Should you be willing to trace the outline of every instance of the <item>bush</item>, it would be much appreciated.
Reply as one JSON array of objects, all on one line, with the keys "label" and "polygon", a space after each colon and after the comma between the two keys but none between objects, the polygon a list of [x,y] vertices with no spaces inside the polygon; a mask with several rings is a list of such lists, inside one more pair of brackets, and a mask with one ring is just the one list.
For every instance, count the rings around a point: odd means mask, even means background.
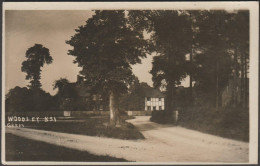
[{"label": "bush", "polygon": [[162,124],[170,123],[174,123],[174,121],[173,116],[171,112],[163,111],[152,111],[152,115],[150,119],[153,123],[154,122]]},{"label": "bush", "polygon": [[57,98],[54,97],[44,91],[40,89],[34,89],[36,90],[29,89],[25,87],[22,88],[18,86],[10,90],[6,96],[6,111],[9,112],[24,112],[39,111],[54,110],[58,108],[57,102]]}]

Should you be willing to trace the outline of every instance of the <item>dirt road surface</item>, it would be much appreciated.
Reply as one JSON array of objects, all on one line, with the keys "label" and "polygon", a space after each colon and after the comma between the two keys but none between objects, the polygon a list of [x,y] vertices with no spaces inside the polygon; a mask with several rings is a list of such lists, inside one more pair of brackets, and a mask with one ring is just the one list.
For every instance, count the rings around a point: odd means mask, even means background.
[{"label": "dirt road surface", "polygon": [[98,137],[80,135],[38,130],[23,128],[6,128],[6,132],[9,133],[27,138],[41,141],[57,145],[89,152],[90,153],[98,155],[108,155],[113,157],[122,158],[130,161],[147,162],[198,162],[243,163],[247,163],[249,159],[248,153],[249,149],[249,143],[223,138],[179,127],[157,124],[149,121],[149,116],[139,116],[135,119],[127,120],[137,126],[146,138],[145,140],[135,140],[135,141]]}]

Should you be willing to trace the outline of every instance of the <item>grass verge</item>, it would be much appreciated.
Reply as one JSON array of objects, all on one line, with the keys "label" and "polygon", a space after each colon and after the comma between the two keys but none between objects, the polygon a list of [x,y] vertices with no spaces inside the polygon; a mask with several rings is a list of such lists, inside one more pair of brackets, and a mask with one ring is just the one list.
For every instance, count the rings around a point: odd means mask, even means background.
[{"label": "grass verge", "polygon": [[29,128],[51,131],[67,133],[94,136],[105,137],[121,139],[132,140],[140,139],[144,139],[144,137],[135,126],[131,124],[124,121],[126,119],[128,119],[128,117],[123,117],[123,121],[120,127],[112,127],[106,124],[110,121],[108,116],[93,116],[91,117],[85,117],[80,119],[68,120],[59,120],[58,118],[56,122],[24,122],[24,127]]},{"label": "grass verge", "polygon": [[[217,111],[213,108],[191,107],[193,108],[187,108],[183,110],[179,111],[178,125],[187,128],[200,131],[202,132],[219,136],[232,139],[248,142],[249,140],[249,111],[245,109],[239,108],[221,109]],[[170,123],[174,121],[171,115],[170,116],[163,112],[154,113],[151,119],[151,121],[158,123]]]},{"label": "grass verge", "polygon": [[10,134],[6,133],[6,161],[61,161],[76,161],[81,162],[79,161],[92,162],[123,162],[128,160],[118,158],[114,158],[109,156],[100,156],[91,154],[85,151],[80,151],[54,145],[48,144],[43,142],[32,140],[31,140]]}]

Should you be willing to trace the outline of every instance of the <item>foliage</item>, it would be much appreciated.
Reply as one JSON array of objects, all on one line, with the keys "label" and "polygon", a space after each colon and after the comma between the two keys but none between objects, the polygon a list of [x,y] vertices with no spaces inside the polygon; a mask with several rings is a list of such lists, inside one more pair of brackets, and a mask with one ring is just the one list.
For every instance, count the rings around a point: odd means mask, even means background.
[{"label": "foliage", "polygon": [[56,110],[57,108],[57,98],[54,97],[40,89],[29,89],[25,87],[23,88],[16,86],[15,88],[11,89],[10,90],[6,96],[6,111],[9,112],[24,112],[41,111],[45,111]]},{"label": "foliage", "polygon": [[[95,14],[91,18],[87,20],[86,25],[80,27],[76,30],[76,34],[68,41],[66,43],[72,46],[73,50],[69,50],[68,54],[75,57],[74,63],[77,63],[79,67],[82,67],[80,74],[84,76],[88,84],[97,92],[106,92],[110,94],[110,110],[117,115],[119,94],[127,92],[127,87],[134,79],[130,65],[142,62],[140,58],[146,57],[145,50],[146,42],[143,38],[143,34],[141,31],[137,31],[130,27],[126,17],[127,13],[121,10],[119,11],[114,11],[95,11]],[[110,118],[117,117],[116,115]]]},{"label": "foliage", "polygon": [[56,94],[60,97],[65,98],[76,98],[77,96],[77,94],[75,90],[72,86],[70,82],[65,78],[60,78],[60,79],[55,81],[53,85],[53,89],[59,88],[58,89],[58,93]]},{"label": "foliage", "polygon": [[[59,101],[60,109],[63,110],[71,111],[78,110],[93,110],[94,104],[93,100],[92,99],[92,95],[89,95],[89,97],[80,97],[78,93],[79,89],[77,90],[76,90],[81,84],[76,85],[75,83],[71,83],[65,78],[60,78],[60,79],[55,81],[53,85],[53,89],[59,88],[58,89],[58,91],[56,95],[58,97]],[[87,92],[90,93],[91,93],[91,91]]]},{"label": "foliage", "polygon": [[26,76],[26,80],[31,80],[30,83],[29,87],[33,89],[36,88],[40,89],[41,85],[40,81],[41,77],[41,68],[45,63],[48,64],[52,63],[52,57],[50,56],[49,49],[48,49],[44,47],[40,44],[35,44],[33,47],[29,48],[26,52],[26,56],[27,60],[25,61],[23,61],[21,70],[27,74]]},{"label": "foliage", "polygon": [[[192,38],[191,33],[191,27],[190,18],[188,13],[184,11],[146,11],[137,13],[133,12],[131,14],[133,24],[139,28],[144,29],[151,34],[149,51],[155,51],[158,56],[155,56],[152,63],[153,65],[151,72],[153,81],[155,87],[162,87],[166,88],[167,98],[168,102],[166,104],[167,110],[171,110],[175,106],[173,102],[176,96],[175,88],[180,85],[181,81],[185,78],[188,71],[187,63],[185,55],[190,53],[191,41]],[[146,22],[142,20],[150,20]]]},{"label": "foliage", "polygon": [[139,83],[139,81],[137,81],[129,87],[129,91],[127,94],[123,95],[121,99],[120,100],[120,107],[122,110],[133,111],[143,111],[145,106],[145,94],[144,90],[148,88],[151,88],[148,84],[143,82]]},{"label": "foliage", "polygon": [[[221,93],[227,85],[229,80],[241,78],[241,96],[244,97],[244,102],[248,102],[248,90],[247,75],[249,56],[248,52],[249,48],[248,42],[249,36],[249,15],[248,11],[242,11],[228,12],[223,10],[199,11],[183,11],[179,10],[171,11],[163,11],[158,10],[154,11],[130,11],[129,13],[131,22],[136,29],[143,30],[150,35],[150,42],[149,49],[156,52],[158,56],[154,57],[151,73],[153,76],[154,87],[164,87],[167,93],[166,106],[166,111],[177,106],[177,100],[176,88],[185,77],[189,74],[195,84],[194,90],[197,92],[192,95],[199,95],[190,97],[197,98],[204,97],[200,100],[206,101],[209,105],[218,107],[221,103]],[[190,55],[190,60],[186,60],[186,55]],[[234,92],[233,98],[238,95],[238,92]],[[190,88],[193,91],[192,85]]]},{"label": "foliage", "polygon": [[[195,51],[194,65],[196,66],[194,70],[194,77],[196,84],[197,94],[204,95],[201,93],[209,94],[209,96],[206,95],[204,99],[208,100],[211,104],[211,106],[215,104],[220,106],[221,93],[227,85],[229,80],[233,79],[237,82],[239,77],[245,80],[247,79],[247,68],[244,69],[244,65],[247,65],[248,57],[249,24],[248,20],[249,16],[247,11],[242,11],[230,13],[223,11],[204,11],[202,12],[198,12],[192,13],[195,15],[196,21],[194,25],[198,30],[195,38],[197,51]],[[249,89],[245,85],[241,85],[241,89]],[[239,95],[234,93],[233,97]],[[211,100],[207,99],[211,98]]]},{"label": "foliage", "polygon": [[66,78],[60,78],[60,79],[55,81],[53,85],[53,89],[57,89],[58,87],[59,91],[59,93],[61,89],[65,89],[63,88],[70,83],[69,82]]},{"label": "foliage", "polygon": [[73,47],[73,49],[69,50],[69,54],[76,57],[74,63],[77,63],[82,69],[81,74],[96,87],[102,87],[99,89],[114,89],[117,91],[126,91],[126,83],[130,83],[132,79],[132,73],[130,64],[140,63],[141,62],[140,58],[145,57],[144,48],[145,41],[143,39],[143,34],[139,32],[131,30],[127,25],[127,21],[125,17],[125,11],[96,11],[92,18],[88,19],[86,25],[80,27],[76,31],[77,33],[66,43]]},{"label": "foliage", "polygon": [[150,119],[153,123],[154,122],[162,124],[173,123],[174,121],[172,114],[172,113],[164,111],[152,111],[152,115]]}]

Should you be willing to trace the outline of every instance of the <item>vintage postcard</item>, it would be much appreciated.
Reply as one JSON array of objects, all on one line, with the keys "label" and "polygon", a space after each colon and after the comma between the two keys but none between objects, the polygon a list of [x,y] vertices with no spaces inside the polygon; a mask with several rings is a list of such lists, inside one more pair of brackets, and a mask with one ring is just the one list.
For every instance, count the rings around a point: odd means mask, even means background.
[{"label": "vintage postcard", "polygon": [[2,149],[1,163],[8,165],[149,165],[201,164],[205,165],[218,164],[258,164],[258,134],[259,18],[259,2],[234,2],[4,2],[2,14],[2,122]]}]

